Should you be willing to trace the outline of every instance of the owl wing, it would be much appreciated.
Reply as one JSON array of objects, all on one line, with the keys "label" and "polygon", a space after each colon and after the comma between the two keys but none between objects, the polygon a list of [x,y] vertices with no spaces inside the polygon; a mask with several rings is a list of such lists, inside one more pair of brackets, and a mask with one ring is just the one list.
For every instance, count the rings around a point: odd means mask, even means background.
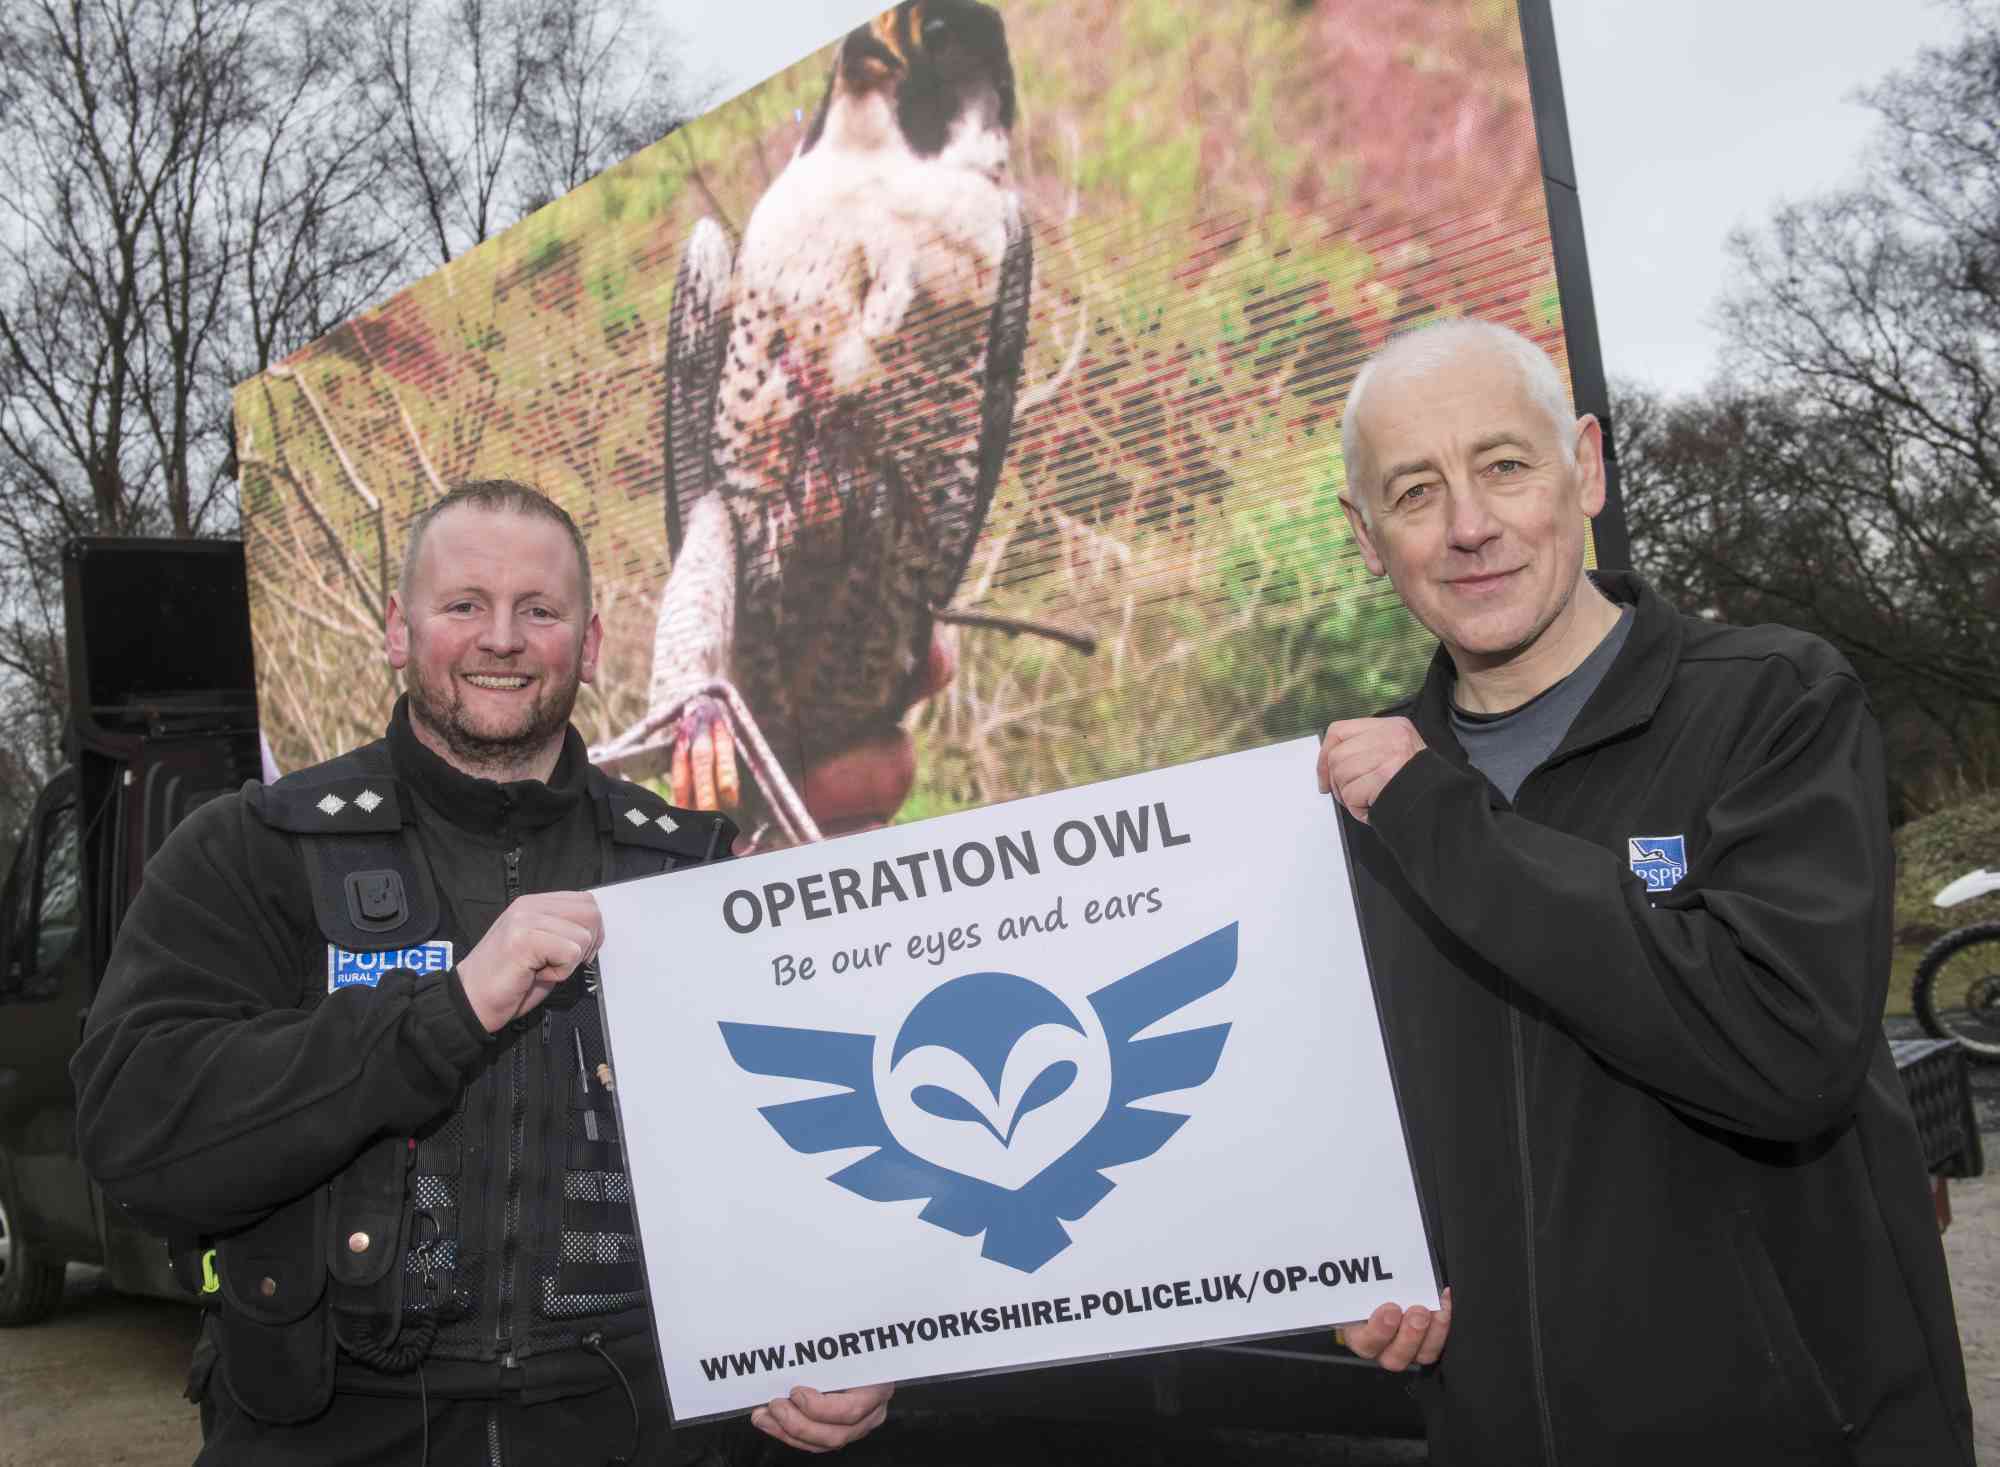
[{"label": "owl wing", "polygon": [[[760,1113],[789,1148],[804,1155],[861,1147],[874,1149],[829,1178],[833,1183],[875,1202],[950,1197],[965,1180],[913,1155],[894,1138],[880,1108],[873,1079],[873,1038],[869,1035],[727,1022],[719,1026],[730,1056],[745,1072],[777,1078],[809,1080],[842,1088],[833,1094],[759,1107]],[[979,1227],[941,1223],[966,1236],[977,1232]]]},{"label": "owl wing", "polygon": [[1224,1023],[1137,1039],[1144,1030],[1228,983],[1237,969],[1239,926],[1233,921],[1089,995],[1104,1028],[1113,1063],[1113,1107],[1158,1094],[1202,1084],[1214,1073],[1231,1025]]},{"label": "owl wing", "polygon": [[760,1107],[760,1112],[791,1149],[808,1154],[859,1146],[896,1147],[875,1095],[872,1035],[728,1022],[718,1026],[731,1058],[746,1072],[770,1077],[803,1080],[844,1087],[839,1093]]}]

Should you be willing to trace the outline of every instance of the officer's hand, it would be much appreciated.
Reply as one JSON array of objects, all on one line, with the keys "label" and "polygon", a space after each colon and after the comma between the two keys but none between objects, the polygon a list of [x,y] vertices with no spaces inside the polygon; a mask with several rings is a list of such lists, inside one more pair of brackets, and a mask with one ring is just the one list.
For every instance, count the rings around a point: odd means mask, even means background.
[{"label": "officer's hand", "polygon": [[1382,1304],[1367,1320],[1342,1330],[1341,1337],[1348,1349],[1364,1359],[1374,1360],[1381,1368],[1399,1373],[1414,1363],[1425,1367],[1437,1362],[1445,1346],[1451,1323],[1451,1290],[1447,1287],[1440,1294],[1441,1306],[1435,1313],[1419,1305],[1406,1311],[1395,1304]]},{"label": "officer's hand", "polygon": [[489,1034],[535,1008],[558,983],[595,953],[604,935],[596,899],[585,892],[549,892],[523,895],[511,903],[456,969],[476,1015]]},{"label": "officer's hand", "polygon": [[780,1398],[752,1411],[751,1421],[759,1430],[796,1449],[816,1453],[839,1449],[871,1433],[886,1419],[888,1402],[895,1390],[893,1383],[825,1393],[804,1386],[796,1387],[787,1398]]},{"label": "officer's hand", "polygon": [[1409,719],[1397,717],[1335,721],[1327,730],[1318,759],[1318,785],[1322,793],[1332,793],[1356,820],[1367,823],[1371,806],[1379,793],[1413,756],[1427,747]]}]

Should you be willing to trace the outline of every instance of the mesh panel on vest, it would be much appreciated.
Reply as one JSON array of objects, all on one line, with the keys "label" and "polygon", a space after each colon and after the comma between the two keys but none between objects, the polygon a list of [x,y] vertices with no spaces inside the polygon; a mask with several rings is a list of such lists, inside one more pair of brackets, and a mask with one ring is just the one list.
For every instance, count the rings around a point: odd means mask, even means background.
[{"label": "mesh panel on vest", "polygon": [[629,1177],[626,1173],[609,1171],[582,1171],[566,1173],[563,1180],[565,1198],[569,1200],[631,1203],[632,1191]]},{"label": "mesh panel on vest", "polygon": [[457,1209],[456,1189],[451,1180],[438,1176],[432,1176],[419,1173],[412,1177],[412,1195],[419,1210],[435,1212],[445,1209]]},{"label": "mesh panel on vest", "polygon": [[[558,1140],[595,1142],[592,1153],[600,1165],[561,1172],[561,1197],[568,1203],[609,1207],[612,1217],[594,1214],[587,1225],[562,1227],[554,1249],[536,1258],[536,1312],[549,1324],[529,1330],[529,1348],[556,1348],[576,1340],[580,1326],[561,1322],[613,1315],[644,1303],[644,1278],[637,1237],[631,1230],[610,1225],[622,1209],[629,1209],[633,1193],[617,1134],[615,1112],[610,1097],[595,1080],[586,1085],[565,1085],[566,1109],[559,1125],[566,1134]],[[584,1072],[592,1076],[607,1057],[600,1009],[593,995],[569,1008],[562,1017],[575,1033],[561,1036],[562,1043],[581,1047]]]}]

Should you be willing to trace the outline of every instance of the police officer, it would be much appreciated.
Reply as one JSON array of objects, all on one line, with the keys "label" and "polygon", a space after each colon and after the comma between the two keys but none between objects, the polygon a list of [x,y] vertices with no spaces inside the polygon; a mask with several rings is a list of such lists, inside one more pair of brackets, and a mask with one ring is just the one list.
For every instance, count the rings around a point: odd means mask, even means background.
[{"label": "police officer", "polygon": [[[74,1065],[82,1156],[108,1196],[180,1243],[209,1312],[189,1387],[202,1404],[205,1464],[677,1462],[730,1460],[759,1439],[746,1431],[670,1432],[651,1335],[592,957],[603,935],[590,885],[727,857],[733,829],[725,817],[682,811],[593,769],[569,720],[581,684],[594,679],[602,636],[581,535],[565,512],[531,487],[494,480],[458,487],[416,520],[386,624],[386,655],[407,685],[384,739],[314,768],[210,802],[189,815],[155,858],[123,927]],[[890,1386],[773,1401],[751,1418],[769,1437],[810,1450],[844,1446],[882,1422]]]}]

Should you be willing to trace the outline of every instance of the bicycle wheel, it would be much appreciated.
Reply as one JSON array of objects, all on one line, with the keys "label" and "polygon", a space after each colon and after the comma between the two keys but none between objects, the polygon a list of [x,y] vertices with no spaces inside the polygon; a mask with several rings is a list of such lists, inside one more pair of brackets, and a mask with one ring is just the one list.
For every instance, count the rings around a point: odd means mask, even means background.
[{"label": "bicycle wheel", "polygon": [[1913,986],[1914,1008],[1923,1027],[1935,1037],[1956,1040],[1974,1061],[2000,1064],[2000,922],[1984,922],[1951,931],[1928,948],[1917,966]]}]

